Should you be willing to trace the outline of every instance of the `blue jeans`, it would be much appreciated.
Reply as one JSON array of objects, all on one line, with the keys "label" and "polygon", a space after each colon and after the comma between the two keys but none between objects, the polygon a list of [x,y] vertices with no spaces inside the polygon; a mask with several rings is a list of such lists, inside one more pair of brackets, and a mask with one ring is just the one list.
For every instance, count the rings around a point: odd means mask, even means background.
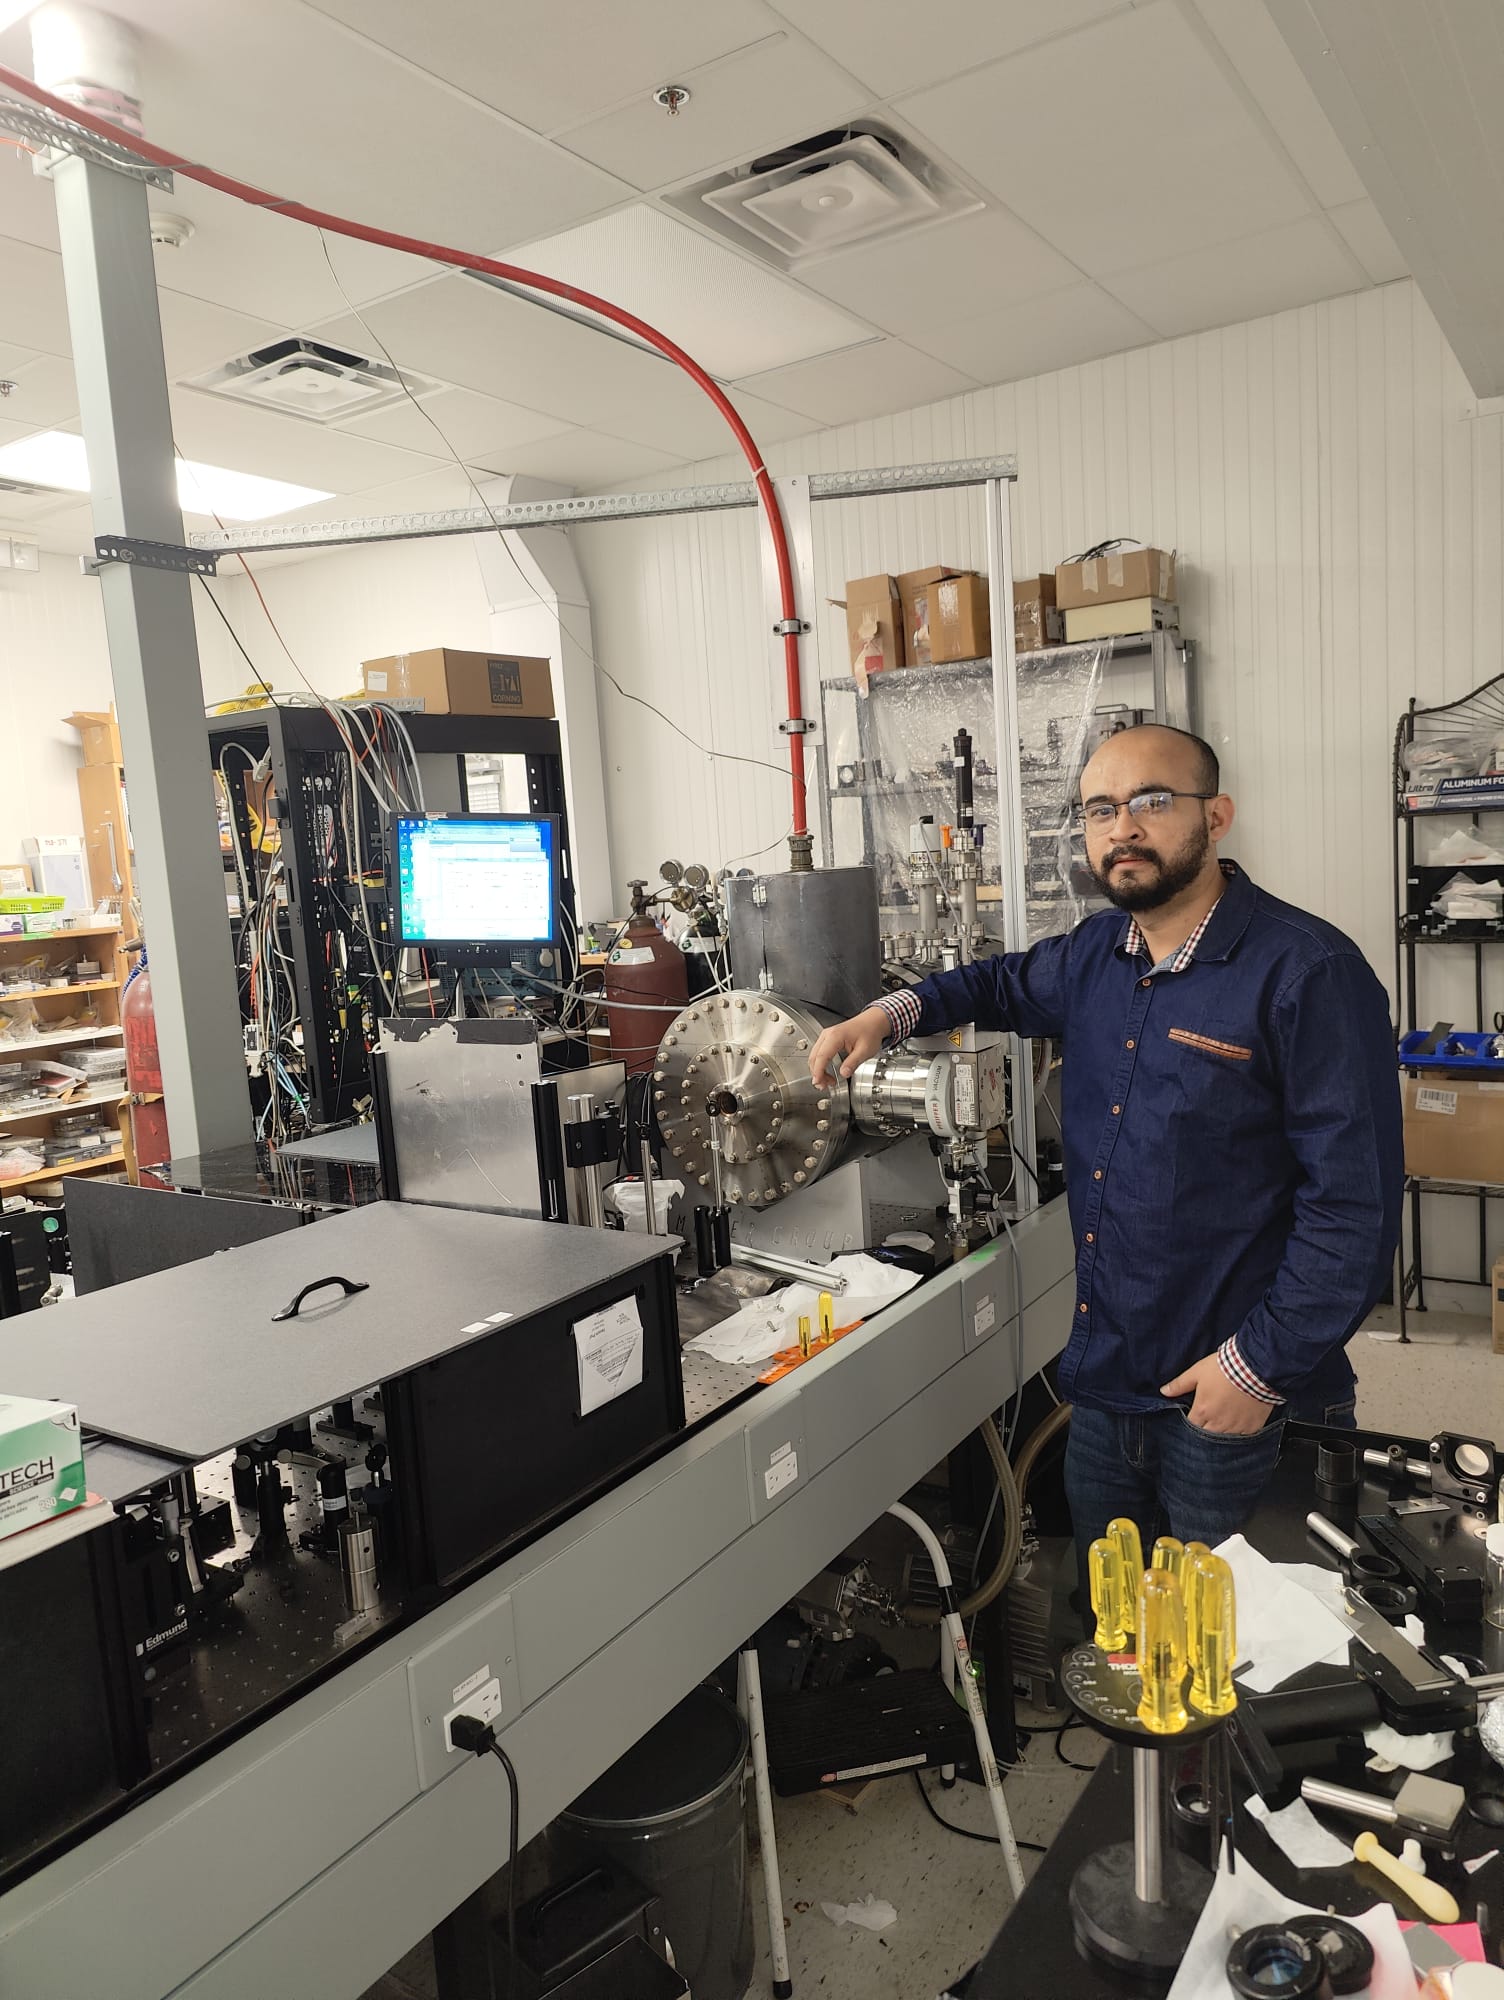
[{"label": "blue jeans", "polygon": [[1243,1435],[1211,1433],[1194,1427],[1179,1405],[1136,1416],[1073,1406],[1065,1463],[1065,1484],[1074,1527],[1083,1610],[1089,1612],[1087,1552],[1111,1519],[1124,1516],[1138,1523],[1146,1561],[1155,1537],[1166,1532],[1185,1542],[1197,1539],[1213,1547],[1245,1524],[1274,1470],[1288,1418],[1342,1428],[1355,1428],[1353,1399],[1312,1407],[1283,1405],[1259,1432]]}]

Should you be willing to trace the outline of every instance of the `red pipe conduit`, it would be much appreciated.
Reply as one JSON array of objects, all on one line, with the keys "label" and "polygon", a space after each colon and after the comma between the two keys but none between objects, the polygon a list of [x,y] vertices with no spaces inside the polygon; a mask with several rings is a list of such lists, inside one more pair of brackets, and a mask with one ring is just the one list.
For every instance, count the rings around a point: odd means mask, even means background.
[{"label": "red pipe conduit", "polygon": [[[749,465],[773,544],[783,622],[796,621],[797,613],[788,536],[778,499],[758,446],[731,401],[706,371],[666,335],[622,308],[570,284],[501,261],[349,220],[261,190],[166,150],[46,90],[19,73],[0,65],[0,85],[62,118],[147,160],[244,202],[330,232],[452,266],[484,273],[554,295],[598,314],[628,330],[681,367],[718,408]],[[793,728],[788,735],[793,814],[792,841],[796,865],[808,865],[807,792],[802,728]],[[783,634],[788,716],[793,725],[803,722],[798,634],[792,631]]]}]

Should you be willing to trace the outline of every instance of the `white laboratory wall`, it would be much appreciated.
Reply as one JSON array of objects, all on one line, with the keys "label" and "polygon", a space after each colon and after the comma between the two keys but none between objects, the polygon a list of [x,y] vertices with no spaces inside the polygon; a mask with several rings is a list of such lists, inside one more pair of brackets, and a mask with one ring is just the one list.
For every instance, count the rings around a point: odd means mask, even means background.
[{"label": "white laboratory wall", "polygon": [[[278,692],[306,693],[304,677],[321,696],[332,697],[360,690],[362,661],[437,646],[480,651],[492,644],[490,604],[470,537],[343,549],[292,561],[267,557],[252,563],[266,609],[232,561],[213,586],[238,639],[259,671]],[[226,634],[223,645],[204,663],[207,698],[220,699],[242,692],[254,676]]]}]

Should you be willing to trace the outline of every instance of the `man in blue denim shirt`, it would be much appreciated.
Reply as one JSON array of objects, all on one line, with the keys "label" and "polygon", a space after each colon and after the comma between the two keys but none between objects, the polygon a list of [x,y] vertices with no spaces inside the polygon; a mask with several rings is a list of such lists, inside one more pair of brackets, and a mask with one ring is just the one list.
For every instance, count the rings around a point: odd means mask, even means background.
[{"label": "man in blue denim shirt", "polygon": [[1216,1543],[1244,1522],[1274,1467],[1286,1417],[1351,1425],[1355,1380],[1344,1347],[1384,1288],[1397,1239],[1402,1181],[1401,1112],[1387,996],[1355,945],[1328,923],[1275,900],[1216,852],[1234,816],[1211,746],[1181,731],[1146,725],[1112,736],[1084,770],[1081,808],[1089,862],[1102,893],[1117,906],[1029,949],[932,976],[824,1032],[810,1055],[818,1079],[840,1055],[845,1076],[893,1036],[934,1034],[961,1023],[1063,1040],[1063,1144],[1077,1260],[1073,1323],[1058,1377],[1074,1408],[1065,1467],[1079,1550],[1123,1514],[1144,1531]]}]

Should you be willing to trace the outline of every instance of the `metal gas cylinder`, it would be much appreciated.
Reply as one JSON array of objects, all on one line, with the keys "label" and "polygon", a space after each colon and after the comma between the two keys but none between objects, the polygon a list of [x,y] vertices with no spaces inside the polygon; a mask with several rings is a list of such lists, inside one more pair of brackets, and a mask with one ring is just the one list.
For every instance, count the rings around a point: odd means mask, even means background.
[{"label": "metal gas cylinder", "polygon": [[662,934],[645,907],[646,883],[637,880],[630,884],[634,906],[626,930],[609,955],[604,974],[612,1058],[624,1062],[629,1075],[644,1074],[653,1068],[657,1050],[673,1011],[682,1008],[689,998],[687,967],[682,951]]}]

